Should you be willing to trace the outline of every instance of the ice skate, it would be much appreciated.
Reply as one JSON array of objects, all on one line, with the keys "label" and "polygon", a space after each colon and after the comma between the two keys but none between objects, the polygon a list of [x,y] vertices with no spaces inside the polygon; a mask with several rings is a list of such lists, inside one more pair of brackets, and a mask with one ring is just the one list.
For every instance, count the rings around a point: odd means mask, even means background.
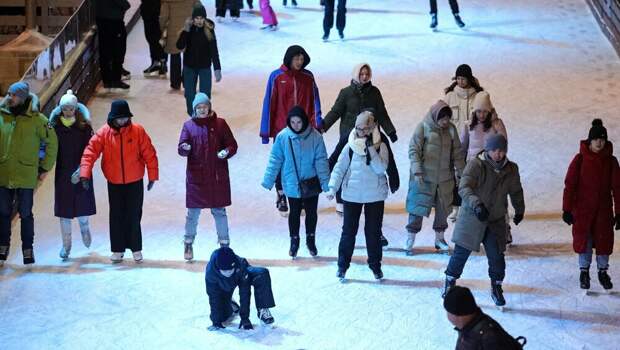
[{"label": "ice skate", "polygon": [[258,310],[258,315],[262,325],[272,325],[275,321],[268,308],[261,308],[259,309]]},{"label": "ice skate", "polygon": [[377,280],[377,282],[381,282],[382,281],[384,276],[382,271],[380,267],[370,267],[371,271],[372,270],[375,280]]},{"label": "ice skate", "polygon": [[386,237],[382,234],[380,236],[380,241],[382,248],[384,251],[388,249],[389,242]]},{"label": "ice skate", "polygon": [[465,23],[462,20],[459,14],[457,13],[454,14],[454,19],[458,27],[461,28],[465,27]]},{"label": "ice skate", "polygon": [[444,283],[444,286],[442,290],[441,297],[444,298],[451,288],[455,286],[456,284],[456,278],[446,275]]},{"label": "ice skate", "polygon": [[437,31],[438,22],[437,18],[437,14],[431,14],[431,22],[430,27],[433,31]]},{"label": "ice skate", "polygon": [[193,248],[193,243],[189,242],[184,242],[184,259],[189,262],[194,259]]},{"label": "ice skate", "polygon": [[87,228],[81,230],[81,233],[82,241],[85,247],[88,248],[90,247],[92,241],[92,237],[90,231],[88,227],[85,227]]},{"label": "ice skate", "polygon": [[415,241],[416,237],[416,233],[408,232],[408,235],[404,249],[405,249],[407,257],[408,256],[412,256],[413,254],[413,248]]},{"label": "ice skate", "polygon": [[340,282],[341,283],[345,283],[346,281],[345,274],[346,276],[346,270],[344,269],[338,268],[337,273],[336,275]]},{"label": "ice skate", "polygon": [[329,33],[325,33],[322,37],[323,42],[327,42],[329,39]]},{"label": "ice skate", "polygon": [[65,246],[63,246],[60,251],[59,253],[59,257],[64,261],[67,261],[69,258],[70,252],[70,248],[68,249],[67,250]]},{"label": "ice skate", "polygon": [[131,73],[125,69],[123,68],[121,68],[121,81],[127,81],[131,80]]},{"label": "ice skate", "polygon": [[160,62],[160,66],[158,70],[158,77],[161,79],[166,79],[168,70],[166,60],[164,59],[163,58]]},{"label": "ice skate", "polygon": [[309,252],[312,257],[316,257],[318,254],[318,252],[315,241],[315,234],[307,234],[306,238],[306,242],[307,248]]},{"label": "ice skate", "polygon": [[0,246],[0,266],[3,266],[5,261],[7,260],[9,252],[9,246]]},{"label": "ice skate", "polygon": [[278,194],[277,200],[276,202],[276,206],[279,212],[282,217],[288,217],[288,210],[287,199],[285,195],[283,194]]},{"label": "ice skate", "polygon": [[71,239],[71,233],[70,231],[68,232],[61,232],[62,240],[62,247],[59,254],[60,258],[64,261],[66,261],[69,257],[71,249],[72,244]]},{"label": "ice skate", "polygon": [[336,212],[339,216],[343,216],[343,204],[341,203],[336,203]]},{"label": "ice skate", "polygon": [[30,265],[35,263],[35,259],[32,247],[27,249],[24,249],[22,250],[23,254],[23,261],[24,265]]},{"label": "ice skate", "polygon": [[613,286],[611,279],[607,272],[607,269],[599,269],[598,274],[598,278],[600,283],[606,292],[611,293]]},{"label": "ice skate", "polygon": [[453,209],[452,213],[448,216],[449,221],[453,223],[456,222],[458,216],[459,210],[460,207],[454,206]]},{"label": "ice skate", "polygon": [[449,254],[449,246],[447,242],[445,241],[444,232],[442,231],[436,231],[435,234],[436,236],[434,244],[435,249],[439,252],[445,254]]},{"label": "ice skate", "polygon": [[153,77],[159,75],[159,73],[161,66],[161,62],[157,60],[158,61],[153,61],[151,65],[143,71],[143,75],[146,77]]},{"label": "ice skate", "polygon": [[504,311],[504,308],[506,304],[506,302],[503,295],[502,282],[503,281],[492,281],[491,285],[492,299],[494,302],[496,306],[500,311]]},{"label": "ice skate", "polygon": [[298,6],[297,1],[298,0],[292,0],[292,6],[297,7]]},{"label": "ice skate", "polygon": [[114,263],[118,263],[122,262],[124,254],[119,252],[113,252],[111,256],[110,257],[111,262]]},{"label": "ice skate", "polygon": [[219,239],[219,237],[217,242],[220,246],[221,247],[229,247],[230,245],[230,240],[228,239]]},{"label": "ice skate", "polygon": [[134,251],[136,252],[132,252],[133,258],[136,263],[142,263],[143,259],[143,257],[141,251]]},{"label": "ice skate", "polygon": [[218,16],[216,16],[216,20],[219,24],[220,23],[224,22],[224,17]]},{"label": "ice skate", "polygon": [[296,259],[299,247],[299,243],[300,239],[299,236],[295,236],[297,237],[290,237],[290,243],[289,256],[294,260]]}]

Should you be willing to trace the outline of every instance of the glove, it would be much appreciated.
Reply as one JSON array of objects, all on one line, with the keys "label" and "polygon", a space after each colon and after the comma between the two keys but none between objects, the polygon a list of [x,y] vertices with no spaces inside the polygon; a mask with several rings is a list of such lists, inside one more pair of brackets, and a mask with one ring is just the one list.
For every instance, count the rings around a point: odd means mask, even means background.
[{"label": "glove", "polygon": [[190,151],[191,149],[191,145],[187,143],[183,143],[180,145],[181,149],[182,149],[186,151]]},{"label": "glove", "polygon": [[249,319],[242,319],[239,326],[239,329],[250,330],[254,329],[253,328],[253,326]]},{"label": "glove", "polygon": [[221,70],[215,70],[214,73],[216,82],[220,82],[222,78]]},{"label": "glove", "polygon": [[484,205],[485,204],[479,204],[474,210],[474,212],[479,221],[484,221],[488,219],[489,215],[489,213],[487,209]]},{"label": "glove", "polygon": [[225,327],[221,322],[219,323],[213,323],[213,325],[208,327],[208,330],[211,331],[216,331],[221,329],[225,329]]},{"label": "glove", "polygon": [[[562,218],[562,219],[566,224],[570,226],[571,225],[575,222],[574,221],[572,213],[568,211],[563,211]],[[616,219],[616,228],[618,224],[617,223],[618,221]]]},{"label": "glove", "polygon": [[155,181],[149,181],[147,187],[147,191],[149,191],[153,188]]},{"label": "glove", "polygon": [[620,215],[616,215],[615,218],[615,229],[616,231],[620,230]]},{"label": "glove", "polygon": [[191,27],[193,24],[193,20],[191,18],[187,18],[185,21],[183,30],[186,32],[190,32],[191,28]]},{"label": "glove", "polygon": [[521,221],[523,220],[524,216],[524,214],[515,214],[513,220],[514,224],[518,226]]},{"label": "glove", "polygon": [[388,136],[393,144],[394,143],[398,140],[397,134],[396,136],[396,132],[394,132],[388,135]]},{"label": "glove", "polygon": [[84,190],[88,191],[90,188],[90,186],[89,179],[84,177],[80,177],[80,181],[82,186]]},{"label": "glove", "polygon": [[227,149],[225,149],[217,153],[218,158],[223,159],[225,159],[228,155],[229,153]]},{"label": "glove", "polygon": [[71,183],[74,184],[78,184],[80,181],[80,176],[79,178],[80,172],[80,168],[78,167],[76,171],[71,175]]}]

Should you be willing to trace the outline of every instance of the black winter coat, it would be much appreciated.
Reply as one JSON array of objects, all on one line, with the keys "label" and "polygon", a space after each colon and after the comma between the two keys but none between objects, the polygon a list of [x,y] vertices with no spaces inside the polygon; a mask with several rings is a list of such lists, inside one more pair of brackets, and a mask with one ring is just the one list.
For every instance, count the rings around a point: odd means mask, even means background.
[{"label": "black winter coat", "polygon": [[[176,44],[177,49],[184,50],[184,65],[193,69],[208,68],[213,64],[214,70],[221,70],[221,67],[217,45],[217,41],[215,36],[215,32],[207,28],[208,27],[200,28],[192,25],[189,32],[182,30]],[[209,41],[205,32],[207,30],[212,31],[213,39]],[[210,29],[214,26],[213,22],[207,19]]]},{"label": "black winter coat", "polygon": [[[494,319],[480,311],[480,314],[461,330],[456,329],[459,334],[455,350],[505,350],[522,349],[521,344],[504,330]],[[520,338],[524,340],[525,338]]]},{"label": "black winter coat", "polygon": [[124,20],[124,16],[126,11],[131,7],[127,0],[95,0],[95,14],[96,18],[106,19],[111,20]]},{"label": "black winter coat", "polygon": [[228,278],[223,276],[216,267],[216,263],[218,251],[214,251],[206,268],[205,280],[206,284],[206,291],[209,298],[209,302],[211,310],[210,318],[213,323],[220,323],[225,322],[232,313],[231,306],[231,300],[235,288],[239,287],[240,309],[239,315],[241,319],[248,319],[250,314],[251,285],[248,270],[249,264],[245,258],[236,256],[237,261],[235,271],[232,276]]}]

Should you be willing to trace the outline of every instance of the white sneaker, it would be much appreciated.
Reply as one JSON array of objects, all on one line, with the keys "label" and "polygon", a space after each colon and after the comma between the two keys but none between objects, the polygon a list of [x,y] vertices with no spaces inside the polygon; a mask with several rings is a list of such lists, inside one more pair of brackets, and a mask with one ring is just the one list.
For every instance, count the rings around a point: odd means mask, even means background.
[{"label": "white sneaker", "polygon": [[413,251],[413,247],[415,242],[416,237],[416,233],[414,233],[408,232],[408,236],[406,242],[405,248],[407,256],[408,255],[412,255]]},{"label": "white sneaker", "polygon": [[141,251],[134,251],[136,252],[132,252],[134,261],[137,263],[141,263],[143,261],[143,257]]},{"label": "white sneaker", "polygon": [[114,263],[118,263],[122,261],[123,259],[124,253],[117,252],[113,252],[111,256],[110,257],[111,262]]}]

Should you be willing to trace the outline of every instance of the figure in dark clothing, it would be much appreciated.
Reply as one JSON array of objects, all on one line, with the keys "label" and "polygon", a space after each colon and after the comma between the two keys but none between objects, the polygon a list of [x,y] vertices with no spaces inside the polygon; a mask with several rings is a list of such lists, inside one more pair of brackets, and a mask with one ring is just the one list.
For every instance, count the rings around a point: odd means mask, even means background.
[{"label": "figure in dark clothing", "polygon": [[99,49],[99,62],[103,84],[106,89],[121,91],[128,91],[129,85],[121,81],[122,76],[130,74],[122,68],[126,51],[126,44],[127,34],[124,22],[124,16],[126,11],[131,7],[127,0],[95,0],[95,11]]},{"label": "figure in dark clothing", "polygon": [[161,36],[161,31],[159,21],[161,2],[160,0],[141,0],[140,13],[144,23],[144,32],[147,43],[148,42],[151,61],[151,65],[143,71],[144,76],[161,75],[165,75],[167,72],[166,59],[167,55],[159,43]]},{"label": "figure in dark clothing", "polygon": [[[449,0],[449,2],[456,24],[461,28],[465,26],[465,24],[460,17],[458,4],[457,0]],[[437,15],[437,0],[430,0],[430,9],[431,21],[430,28],[435,30],[438,24]]]},{"label": "figure in dark clothing", "polygon": [[[334,22],[334,9],[336,0],[324,0],[324,10],[323,29],[324,29],[323,42],[328,40],[330,31],[333,26]],[[338,31],[340,39],[344,39],[344,30],[346,23],[346,0],[338,0],[337,12],[336,19],[336,27]]]}]

